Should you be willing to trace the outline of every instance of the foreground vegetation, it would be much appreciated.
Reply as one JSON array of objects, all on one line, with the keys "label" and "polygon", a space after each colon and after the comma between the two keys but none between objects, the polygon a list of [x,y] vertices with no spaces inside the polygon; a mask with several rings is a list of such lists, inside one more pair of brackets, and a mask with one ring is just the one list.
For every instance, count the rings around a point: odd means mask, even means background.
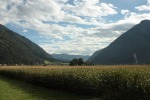
[{"label": "foreground vegetation", "polygon": [[83,97],[83,96],[76,95],[69,93],[65,93],[60,91],[52,90],[40,87],[35,86],[28,84],[27,83],[12,79],[5,77],[0,76],[0,100],[98,100],[100,99],[95,99],[87,97]]},{"label": "foreground vegetation", "polygon": [[149,100],[150,98],[150,66],[131,66],[127,65],[129,66],[111,66],[81,67],[56,67],[58,66],[50,67],[1,67],[0,70],[0,75],[6,76],[32,83],[32,84],[41,86],[53,89],[58,89],[66,91],[69,91],[81,94],[89,95],[98,97],[102,97],[105,100]]}]

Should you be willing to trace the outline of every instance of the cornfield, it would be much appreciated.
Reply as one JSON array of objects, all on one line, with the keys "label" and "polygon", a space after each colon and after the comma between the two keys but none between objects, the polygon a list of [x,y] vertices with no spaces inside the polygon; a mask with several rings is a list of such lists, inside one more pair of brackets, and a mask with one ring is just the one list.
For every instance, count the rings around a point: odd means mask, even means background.
[{"label": "cornfield", "polygon": [[71,67],[58,66],[42,67],[44,66],[38,67],[24,66],[18,67],[14,66],[6,67],[8,66],[0,67],[0,75],[1,75],[21,80],[37,85],[52,89],[56,89],[66,91],[72,92],[84,95],[87,95],[99,97],[103,98],[105,100],[150,100],[150,66],[146,65],[139,65],[141,66],[135,65],[127,65],[121,66],[106,66],[78,67],[79,66]]}]

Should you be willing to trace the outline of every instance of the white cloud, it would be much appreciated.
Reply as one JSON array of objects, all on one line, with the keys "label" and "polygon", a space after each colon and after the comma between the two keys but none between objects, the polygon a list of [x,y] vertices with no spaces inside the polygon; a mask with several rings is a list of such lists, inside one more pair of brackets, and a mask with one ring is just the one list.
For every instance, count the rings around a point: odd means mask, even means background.
[{"label": "white cloud", "polygon": [[117,14],[117,11],[113,8],[115,8],[112,4],[100,3],[99,0],[91,0],[93,1],[89,0],[84,1],[80,2],[82,1],[75,1],[75,5],[76,3],[75,7],[74,5],[68,5],[64,7],[65,10],[69,10],[73,12],[79,16],[86,16],[95,17],[99,17],[111,15]]},{"label": "white cloud", "polygon": [[87,22],[79,17],[77,16],[75,16],[70,14],[66,14],[62,16],[58,19],[65,22],[74,23],[86,24]]},{"label": "white cloud", "polygon": [[127,10],[121,10],[121,14],[125,15],[129,13],[131,11]]},{"label": "white cloud", "polygon": [[147,0],[147,4],[150,5],[150,0]]},{"label": "white cloud", "polygon": [[140,6],[134,8],[140,11],[150,11],[150,5],[143,5],[141,6]]},{"label": "white cloud", "polygon": [[147,5],[142,5],[134,8],[140,11],[150,11],[150,0],[147,0]]},{"label": "white cloud", "polygon": [[28,30],[23,30],[24,33],[28,32]]},{"label": "white cloud", "polygon": [[3,0],[1,0],[0,3],[0,9],[2,10],[6,9],[7,2],[6,2]]},{"label": "white cloud", "polygon": [[[59,42],[56,42],[52,44],[41,44],[39,45],[47,51],[51,53],[62,53],[77,54],[85,54],[83,55],[89,54],[87,55],[91,54],[90,55],[95,51],[106,46],[106,44],[105,46],[102,42],[101,44],[100,42],[104,41],[100,38],[98,37],[93,38],[87,37],[83,38],[76,38],[76,39],[65,42],[66,41],[61,42],[63,41]],[[107,41],[109,41],[108,39]],[[99,43],[97,43],[98,41]]]},{"label": "white cloud", "polygon": [[2,9],[0,9],[2,11],[1,14],[2,19],[8,19],[9,21],[5,20],[7,21],[3,22],[5,24],[10,22],[14,22],[14,23],[18,22],[22,20],[27,20],[27,21],[32,19],[43,20],[52,20],[52,17],[59,16],[57,15],[62,13],[61,11],[61,7],[58,5],[59,4],[51,0],[38,0],[34,1],[36,0],[28,1],[24,2],[24,0],[9,0],[8,2],[6,1],[1,2],[2,6],[3,5]]},{"label": "white cloud", "polygon": [[[139,22],[144,19],[149,19],[150,13],[146,13],[140,14],[133,12],[127,9],[125,10],[121,10],[121,12],[125,17],[115,22],[107,23],[105,21],[105,17],[109,17],[109,15],[113,15],[118,14],[117,10],[119,9],[112,4],[102,3],[98,0],[74,0],[74,5],[68,4],[67,5],[68,0],[0,0],[0,11],[1,9],[0,16],[0,23],[5,25],[11,23],[15,24],[24,29],[29,29],[34,30],[38,32],[37,34],[40,35],[46,39],[44,40],[40,40],[39,45],[44,48],[44,49],[50,53],[59,53],[82,54],[91,54],[95,51],[101,49],[105,47],[124,32]],[[65,25],[59,24],[58,25],[59,22],[66,23]],[[23,30],[23,32],[31,32],[28,30]],[[84,25],[88,26],[89,25],[90,26],[86,28]],[[91,28],[90,25],[91,25],[95,26]],[[47,39],[48,41],[47,43],[45,42]],[[50,41],[52,42],[50,44],[49,41]],[[80,26],[77,24],[81,24]],[[84,28],[81,27],[84,26]]]},{"label": "white cloud", "polygon": [[17,9],[18,11],[17,15],[23,17],[25,19],[29,19],[27,18],[33,19],[35,18],[40,20],[44,20],[48,18],[48,19],[54,16],[56,16],[60,13],[61,13],[60,11],[61,9],[59,5],[55,2],[50,0],[44,0],[46,1],[40,0],[36,0],[36,2],[34,1],[28,1],[26,4],[22,5],[18,5]]}]

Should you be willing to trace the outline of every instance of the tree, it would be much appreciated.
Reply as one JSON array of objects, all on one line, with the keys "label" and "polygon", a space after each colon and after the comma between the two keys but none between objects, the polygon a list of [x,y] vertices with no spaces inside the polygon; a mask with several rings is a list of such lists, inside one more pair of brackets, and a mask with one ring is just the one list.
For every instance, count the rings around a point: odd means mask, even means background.
[{"label": "tree", "polygon": [[77,66],[79,63],[79,59],[76,58],[71,61],[70,62],[70,66]]},{"label": "tree", "polygon": [[78,66],[79,65],[84,65],[85,61],[84,63],[83,58],[79,58]]},{"label": "tree", "polygon": [[75,66],[75,63],[73,59],[71,62],[70,60],[70,66]]},{"label": "tree", "polygon": [[85,62],[85,65],[88,66],[94,66],[93,62]]},{"label": "tree", "polygon": [[95,65],[91,62],[85,62],[84,63],[83,58],[79,58],[79,59],[76,58],[70,61],[70,66],[80,66],[85,65],[86,66],[90,66]]}]

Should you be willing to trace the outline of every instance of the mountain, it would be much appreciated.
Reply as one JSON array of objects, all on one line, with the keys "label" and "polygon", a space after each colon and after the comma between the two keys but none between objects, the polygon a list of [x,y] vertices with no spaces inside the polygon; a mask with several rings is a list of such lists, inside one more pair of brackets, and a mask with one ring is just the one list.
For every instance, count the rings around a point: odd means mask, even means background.
[{"label": "mountain", "polygon": [[100,54],[103,50],[103,49],[96,51],[91,55],[93,56],[89,57],[88,62],[92,62],[95,58],[96,56]]},{"label": "mountain", "polygon": [[88,60],[90,56],[76,55],[62,54],[52,54],[53,57],[60,60],[66,61],[70,61],[75,58],[83,58],[84,61]]},{"label": "mountain", "polygon": [[150,20],[143,20],[138,24],[136,25],[132,28],[123,34],[118,38],[102,51],[95,56],[93,60],[92,60],[94,64],[138,64],[149,64],[150,62]]},{"label": "mountain", "polygon": [[29,65],[34,64],[41,64],[45,61],[44,60],[52,61],[56,61],[55,60],[52,56],[47,53],[40,47],[28,39],[10,30],[4,26],[2,25],[0,25],[0,64],[28,64],[26,65],[31,64]]}]

